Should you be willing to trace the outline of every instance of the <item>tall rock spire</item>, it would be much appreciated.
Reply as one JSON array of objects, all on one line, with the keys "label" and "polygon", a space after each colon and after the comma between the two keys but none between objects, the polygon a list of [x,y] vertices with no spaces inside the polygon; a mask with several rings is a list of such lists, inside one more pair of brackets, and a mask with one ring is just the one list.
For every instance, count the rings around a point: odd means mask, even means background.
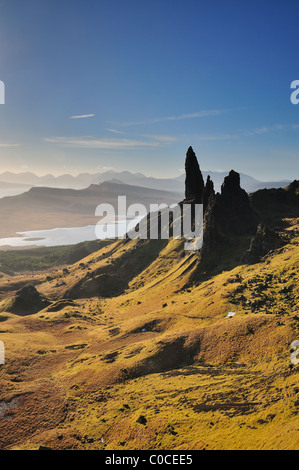
[{"label": "tall rock spire", "polygon": [[194,199],[198,203],[202,203],[203,199],[204,183],[203,177],[195,154],[191,146],[189,148],[186,155],[185,168],[186,172],[185,189],[185,196],[187,200]]},{"label": "tall rock spire", "polygon": [[210,203],[211,206],[214,200],[215,196],[214,184],[209,175],[208,174],[206,184],[204,188],[203,195],[203,201],[204,210],[205,212],[207,208]]}]

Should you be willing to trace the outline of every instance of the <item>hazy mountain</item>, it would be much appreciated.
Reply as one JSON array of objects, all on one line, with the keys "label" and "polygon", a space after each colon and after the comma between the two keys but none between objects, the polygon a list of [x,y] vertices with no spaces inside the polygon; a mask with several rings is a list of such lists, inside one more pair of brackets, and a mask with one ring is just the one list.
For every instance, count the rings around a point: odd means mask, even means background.
[{"label": "hazy mountain", "polygon": [[21,194],[30,189],[31,185],[24,184],[18,183],[12,183],[4,182],[0,181],[0,198],[8,196],[12,196]]},{"label": "hazy mountain", "polygon": [[134,203],[144,204],[148,210],[150,204],[159,204],[163,203],[170,204],[181,201],[181,194],[177,192],[164,191],[130,185],[116,183],[111,181],[97,185],[93,184],[84,189],[71,189],[40,187],[34,187],[20,195],[0,199],[0,220],[5,221],[0,227],[0,237],[14,236],[16,232],[61,227],[69,227],[84,226],[97,223],[100,217],[95,217],[95,208],[102,203],[108,203],[112,205],[117,213],[118,196],[127,196],[127,207]]},{"label": "hazy mountain", "polygon": [[[139,173],[132,173],[128,171],[117,172],[111,170],[106,172],[90,174],[91,173],[84,173],[74,176],[67,174],[56,176],[49,174],[42,176],[38,176],[30,172],[16,174],[11,172],[5,172],[0,175],[0,181],[15,184],[26,184],[26,186],[38,186],[58,188],[66,188],[81,189],[86,188],[92,184],[98,184],[107,181],[115,180],[126,184],[140,186],[155,189],[179,192],[184,195],[185,183],[185,175],[173,178],[161,178],[149,177]],[[252,192],[259,189],[274,187],[272,188],[284,187],[290,183],[290,181],[262,182],[248,175],[240,173],[241,185],[247,192]],[[225,177],[229,172],[202,171],[205,180],[209,174],[214,183],[215,189],[218,193]]]}]

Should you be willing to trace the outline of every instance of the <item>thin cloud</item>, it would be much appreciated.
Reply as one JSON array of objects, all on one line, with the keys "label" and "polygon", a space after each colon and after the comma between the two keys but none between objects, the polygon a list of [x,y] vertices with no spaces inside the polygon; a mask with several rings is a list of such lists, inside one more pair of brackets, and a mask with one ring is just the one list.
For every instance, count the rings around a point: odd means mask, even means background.
[{"label": "thin cloud", "polygon": [[70,116],[70,119],[83,119],[93,117],[96,115],[94,114],[88,114],[84,115],[80,115]]},{"label": "thin cloud", "polygon": [[199,140],[204,141],[218,141],[225,140],[238,139],[240,136],[233,134],[217,134],[213,135],[198,135],[195,137]]},{"label": "thin cloud", "polygon": [[141,137],[151,138],[152,139],[162,143],[169,144],[180,141],[179,140],[177,137],[176,137],[168,135],[150,134],[142,134]]},{"label": "thin cloud", "polygon": [[56,144],[68,147],[79,148],[89,148],[117,150],[122,150],[138,148],[145,147],[159,147],[161,143],[157,141],[145,141],[129,139],[92,139],[80,138],[58,137],[53,137],[43,139],[47,142]]},{"label": "thin cloud", "polygon": [[106,129],[107,131],[113,133],[117,134],[121,134],[121,135],[125,134],[125,132],[114,129],[108,128],[110,129]]},{"label": "thin cloud", "polygon": [[286,130],[295,130],[299,129],[299,124],[277,124],[275,125],[265,126],[257,128],[251,130],[247,130],[239,131],[234,134],[223,134],[197,135],[196,138],[203,141],[214,141],[223,140],[240,139],[244,137],[251,137],[255,136],[262,135],[275,131]]},{"label": "thin cloud", "polygon": [[155,118],[141,121],[122,122],[106,121],[112,123],[112,122],[116,125],[123,127],[127,126],[140,125],[156,123],[160,122],[173,121],[177,121],[197,118],[211,116],[216,116],[221,114],[225,111],[221,110],[204,110],[202,111],[188,114],[184,114],[177,116],[172,116]]},{"label": "thin cloud", "polygon": [[21,144],[13,143],[15,144],[5,143],[0,143],[0,147],[2,148],[13,147],[20,147]]}]

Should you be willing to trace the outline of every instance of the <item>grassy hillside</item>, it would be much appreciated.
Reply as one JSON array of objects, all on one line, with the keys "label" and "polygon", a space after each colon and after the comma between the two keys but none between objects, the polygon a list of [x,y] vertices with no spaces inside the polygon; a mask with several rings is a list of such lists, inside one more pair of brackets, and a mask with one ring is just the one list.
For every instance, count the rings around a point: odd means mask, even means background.
[{"label": "grassy hillside", "polygon": [[[0,369],[0,448],[5,449],[37,449],[41,444],[58,449],[298,449],[298,408],[299,404],[298,366],[290,367],[290,343],[299,337],[298,285],[299,247],[299,219],[285,220],[288,243],[264,257],[258,264],[231,266],[194,284],[189,283],[201,266],[198,254],[184,252],[182,241],[120,241],[106,246],[65,270],[0,279],[1,302],[14,299],[25,285],[34,284],[39,294],[49,302],[48,306],[33,315],[1,311],[0,338],[6,344],[6,364]],[[234,312],[235,316],[227,318],[228,312]]]}]

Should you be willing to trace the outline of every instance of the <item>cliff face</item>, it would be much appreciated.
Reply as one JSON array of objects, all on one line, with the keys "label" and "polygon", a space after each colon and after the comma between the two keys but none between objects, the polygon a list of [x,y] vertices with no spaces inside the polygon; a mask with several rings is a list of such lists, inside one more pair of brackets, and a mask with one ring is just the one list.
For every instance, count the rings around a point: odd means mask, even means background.
[{"label": "cliff face", "polygon": [[293,218],[299,217],[299,181],[295,181],[285,188],[259,190],[249,195],[240,185],[240,174],[233,170],[224,179],[220,193],[215,193],[213,182],[209,175],[205,184],[195,153],[190,146],[186,155],[186,183],[185,200],[180,204],[191,204],[194,215],[194,204],[203,204],[204,214],[204,222],[203,245],[200,251],[201,259],[208,268],[213,267],[226,257],[234,256],[237,263],[255,263],[270,251],[282,245],[284,241],[270,227],[282,224],[282,220],[286,217]]},{"label": "cliff face", "polygon": [[206,212],[210,206],[211,206],[214,204],[215,196],[214,184],[209,175],[208,175],[205,187],[204,186],[203,196],[203,200],[204,212]]},{"label": "cliff face", "polygon": [[247,192],[240,187],[240,174],[232,170],[224,180],[221,189],[221,193],[215,194],[213,182],[208,175],[208,177],[205,185],[197,159],[191,146],[188,150],[186,158],[186,198],[184,202],[199,203],[203,204],[204,208],[204,240],[201,252],[203,255],[208,253],[215,247],[222,243],[226,243],[233,236],[239,236],[254,235],[256,232],[258,221],[257,217],[252,207]]},{"label": "cliff face", "polygon": [[211,209],[212,215],[214,218],[218,230],[225,234],[230,234],[239,236],[246,235],[251,235],[256,232],[257,224],[257,218],[250,204],[249,198],[245,190],[240,187],[240,174],[232,170],[224,180],[224,182],[221,188],[221,195],[217,194]]}]

